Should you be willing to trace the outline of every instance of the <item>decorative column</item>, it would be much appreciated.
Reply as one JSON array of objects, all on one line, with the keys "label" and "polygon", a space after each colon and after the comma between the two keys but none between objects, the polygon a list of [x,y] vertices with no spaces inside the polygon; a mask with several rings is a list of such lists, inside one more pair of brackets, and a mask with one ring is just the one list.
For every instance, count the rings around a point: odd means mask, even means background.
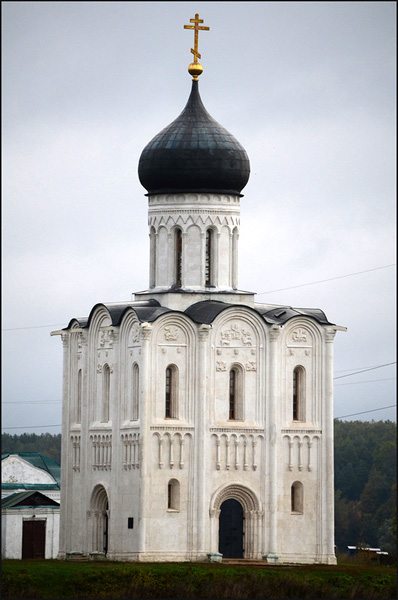
[{"label": "decorative column", "polygon": [[221,558],[222,555],[218,552],[219,527],[220,509],[211,509],[210,512],[210,551],[212,555],[217,555]]},{"label": "decorative column", "polygon": [[150,241],[150,264],[149,283],[149,287],[153,289],[156,285],[157,279],[157,273],[156,275],[157,267],[157,234],[154,227],[151,226],[149,235]]},{"label": "decorative column", "polygon": [[215,229],[213,234],[214,250],[214,257],[213,255],[214,263],[214,276],[213,283],[217,288],[220,284],[220,272],[222,269],[222,259],[220,256],[220,238],[221,234],[220,231]]},{"label": "decorative column", "polygon": [[173,469],[174,465],[174,438],[170,433],[170,440],[169,459],[169,465],[170,469]]},{"label": "decorative column", "polygon": [[219,470],[220,470],[221,466],[220,457],[220,440],[218,436],[216,438],[216,469]]},{"label": "decorative column", "polygon": [[232,288],[237,290],[238,286],[238,246],[239,234],[237,228],[234,228],[232,235],[233,236],[232,243]]},{"label": "decorative column", "polygon": [[276,437],[277,433],[276,428],[276,408],[279,404],[280,400],[280,390],[278,374],[278,341],[280,333],[280,329],[278,325],[273,325],[270,330],[269,354],[270,356],[270,389],[269,416],[268,427],[269,449],[269,548],[267,561],[274,563],[278,562],[277,549],[277,488],[278,484],[277,477],[277,448]]},{"label": "decorative column", "polygon": [[[175,262],[175,256],[176,252],[175,247],[175,232],[172,230],[168,230],[167,235],[167,248],[162,250],[167,252],[167,271],[168,275],[165,281],[162,281],[162,285],[173,285],[175,282],[176,271]],[[159,278],[162,276],[159,272]],[[158,251],[161,251],[160,247]]]},{"label": "decorative column", "polygon": [[246,436],[243,442],[243,470],[248,470],[247,455],[247,441]]},{"label": "decorative column", "polygon": [[150,343],[152,331],[152,325],[146,322],[141,324],[142,354],[142,369],[141,392],[139,411],[141,426],[141,442],[140,446],[141,454],[140,460],[141,464],[139,511],[141,522],[139,533],[139,553],[144,553],[146,550],[146,516],[147,498],[149,459],[150,452],[149,451],[150,436],[151,398],[152,400],[151,387],[150,356]]},{"label": "decorative column", "polygon": [[59,552],[59,557],[64,559],[69,549],[67,539],[67,533],[71,529],[68,527],[70,512],[70,504],[68,496],[69,487],[68,483],[69,477],[68,461],[69,455],[69,339],[69,334],[62,333],[61,337],[63,348],[63,383],[62,422],[62,435],[61,454],[62,458],[61,463],[61,500],[60,504],[61,508],[60,529]]},{"label": "decorative column", "polygon": [[322,428],[324,433],[322,464],[322,471],[323,475],[322,488],[324,490],[322,506],[324,512],[322,520],[323,521],[322,532],[322,553],[328,564],[336,564],[334,545],[334,434],[333,407],[333,345],[336,329],[332,328],[326,328],[325,339],[325,394],[322,414],[323,418]]},{"label": "decorative column", "polygon": [[[187,256],[188,236],[186,231],[181,229],[182,247],[182,254],[181,277],[181,289],[186,285],[188,264]],[[176,255],[174,259],[176,261]]]},{"label": "decorative column", "polygon": [[291,472],[293,470],[292,457],[293,448],[294,444],[293,440],[289,437],[288,441],[289,453],[289,463],[288,467]]},{"label": "decorative column", "polygon": [[159,459],[158,457],[159,462],[158,463],[159,469],[162,469],[163,467],[163,442],[164,442],[163,438],[159,436]]},{"label": "decorative column", "polygon": [[206,552],[206,539],[208,508],[208,496],[206,492],[206,471],[205,464],[207,464],[206,445],[207,434],[206,429],[206,417],[208,412],[207,401],[207,346],[210,328],[210,325],[202,324],[199,328],[198,377],[198,390],[195,414],[195,422],[196,428],[195,437],[196,473],[195,471],[196,485],[196,493],[197,511],[196,515],[197,525],[197,556],[203,556]]},{"label": "decorative column", "polygon": [[200,285],[203,289],[205,287],[205,283],[206,277],[205,273],[206,257],[206,229],[202,227],[200,234],[201,245],[200,260]]},{"label": "decorative column", "polygon": [[302,463],[302,449],[303,443],[300,439],[298,442],[298,470],[301,471],[302,471],[303,466]]},{"label": "decorative column", "polygon": [[185,438],[181,437],[180,442],[180,454],[179,467],[181,470],[184,466],[184,439]]},{"label": "decorative column", "polygon": [[229,231],[229,269],[228,284],[232,289],[233,287],[234,272],[233,251],[233,235],[232,231]]}]

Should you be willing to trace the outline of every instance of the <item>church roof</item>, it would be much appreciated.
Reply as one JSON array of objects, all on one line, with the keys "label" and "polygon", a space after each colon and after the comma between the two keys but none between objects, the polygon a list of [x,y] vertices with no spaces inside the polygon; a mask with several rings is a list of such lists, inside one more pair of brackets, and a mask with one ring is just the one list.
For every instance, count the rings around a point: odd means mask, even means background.
[{"label": "church roof", "polygon": [[294,308],[290,306],[255,305],[255,309],[264,319],[269,324],[283,324],[293,317],[302,316],[310,317],[314,319],[319,323],[323,325],[333,325],[328,320],[325,314],[321,309],[313,308]]},{"label": "church roof", "polygon": [[133,309],[137,316],[140,322],[151,322],[163,314],[171,311],[172,310],[166,307],[162,307],[158,301],[154,299],[140,301],[123,303],[118,304],[116,303],[109,304],[105,303],[97,303],[90,312],[89,317],[81,317],[71,319],[68,325],[65,329],[70,329],[75,322],[82,328],[87,328],[89,326],[93,315],[97,308],[101,306],[105,307],[109,314],[113,326],[119,326],[126,312]]},{"label": "church roof", "polygon": [[240,194],[249,179],[250,165],[247,153],[238,141],[208,113],[203,104],[199,93],[198,82],[194,80],[188,102],[180,115],[152,139],[143,150],[139,162],[138,172],[140,181],[150,194],[196,192]]},{"label": "church roof", "polygon": [[37,488],[49,490],[50,489],[59,489],[61,478],[61,467],[55,460],[47,456],[37,452],[11,452],[7,453],[2,453],[2,461],[10,456],[16,456],[21,458],[35,467],[46,471],[55,480],[54,484],[48,483],[42,483],[42,484],[18,482],[13,483],[7,482],[2,482],[2,488],[6,489],[21,488],[28,489]]},{"label": "church roof", "polygon": [[[330,324],[322,310],[318,309],[296,309],[289,306],[255,305],[253,308],[245,306],[245,308],[252,310],[261,315],[267,324],[283,324],[291,318],[302,315],[313,318],[321,324]],[[192,320],[198,323],[204,323],[209,324],[213,322],[220,312],[235,305],[223,302],[211,300],[207,300],[193,304],[184,311]]]},{"label": "church roof", "polygon": [[322,310],[315,308],[295,308],[288,306],[257,304],[252,307],[240,304],[235,304],[212,300],[205,300],[192,304],[183,312],[161,306],[157,300],[152,299],[142,301],[118,304],[98,304],[93,307],[88,318],[71,320],[65,330],[69,329],[76,322],[83,328],[89,327],[92,316],[98,307],[103,306],[108,312],[114,326],[119,326],[127,311],[133,309],[140,322],[152,322],[162,315],[168,313],[175,313],[184,314],[197,324],[211,324],[222,311],[234,307],[241,307],[259,314],[267,324],[271,325],[275,324],[282,325],[292,318],[299,316],[305,316],[313,319],[322,325],[332,325]]}]

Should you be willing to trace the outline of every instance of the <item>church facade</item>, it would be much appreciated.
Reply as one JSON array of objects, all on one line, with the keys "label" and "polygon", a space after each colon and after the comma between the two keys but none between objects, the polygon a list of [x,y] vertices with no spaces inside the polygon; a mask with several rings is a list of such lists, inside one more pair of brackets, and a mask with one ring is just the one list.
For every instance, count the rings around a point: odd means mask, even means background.
[{"label": "church facade", "polygon": [[198,61],[189,67],[193,77],[191,94],[181,115],[151,140],[142,153],[139,165],[139,179],[147,191],[150,247],[149,289],[136,293],[133,302],[95,305],[87,318],[73,318],[61,332],[64,353],[60,559],[82,556],[120,560],[165,561],[220,560],[224,557],[268,560],[274,562],[334,564],[333,408],[333,343],[336,331],[344,329],[329,322],[322,311],[256,303],[254,294],[238,289],[238,254],[241,192],[249,179],[249,158],[239,142],[208,114],[201,100],[198,87]]}]

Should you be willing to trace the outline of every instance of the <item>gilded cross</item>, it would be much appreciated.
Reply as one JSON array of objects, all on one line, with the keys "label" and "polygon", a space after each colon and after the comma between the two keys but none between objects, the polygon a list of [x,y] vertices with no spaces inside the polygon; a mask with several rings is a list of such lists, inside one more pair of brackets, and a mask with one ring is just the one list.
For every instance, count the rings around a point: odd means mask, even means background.
[{"label": "gilded cross", "polygon": [[194,30],[194,48],[190,50],[194,57],[194,63],[198,63],[198,57],[200,60],[201,55],[198,51],[198,40],[199,30],[208,31],[210,27],[204,26],[199,25],[203,23],[203,19],[200,19],[197,12],[194,19],[190,19],[190,23],[193,23],[193,25],[184,25],[184,29]]}]

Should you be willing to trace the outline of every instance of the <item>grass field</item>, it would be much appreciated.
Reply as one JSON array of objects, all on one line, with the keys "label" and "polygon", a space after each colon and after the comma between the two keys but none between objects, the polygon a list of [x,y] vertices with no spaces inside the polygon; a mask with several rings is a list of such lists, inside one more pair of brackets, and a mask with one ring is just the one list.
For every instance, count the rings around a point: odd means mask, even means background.
[{"label": "grass field", "polygon": [[5,560],[2,564],[2,600],[169,600],[249,600],[253,599],[276,600],[387,600],[396,598],[395,568],[388,566],[345,564],[337,566],[269,566],[185,563],[159,563],[73,562],[50,560],[27,561],[15,560]]}]

